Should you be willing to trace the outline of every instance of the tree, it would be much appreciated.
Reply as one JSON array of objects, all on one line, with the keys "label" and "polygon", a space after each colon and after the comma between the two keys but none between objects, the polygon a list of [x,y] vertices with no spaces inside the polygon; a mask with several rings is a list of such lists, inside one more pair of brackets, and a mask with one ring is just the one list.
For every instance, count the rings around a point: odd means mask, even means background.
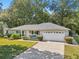
[{"label": "tree", "polygon": [[[72,30],[73,30],[79,34],[79,29],[78,31],[79,27],[78,24],[79,26],[79,19],[78,21],[79,17],[79,11],[78,13],[79,9],[79,3],[78,5],[79,1],[79,0],[13,0],[12,3],[11,7],[0,15],[1,16],[0,20],[7,23],[9,27],[14,27],[26,24],[33,24],[33,23],[35,24],[45,22],[52,22],[69,28]],[[49,11],[53,14],[48,13]]]},{"label": "tree", "polygon": [[70,29],[75,31],[75,32],[79,33],[79,31],[76,29],[79,29],[77,26],[78,26],[79,22],[78,20],[79,18],[77,14],[78,12],[79,14],[79,12],[75,11],[79,9],[76,9],[79,7],[78,3],[79,5],[79,0],[62,0],[56,1],[52,0],[52,4],[50,5],[49,6],[50,11],[53,11],[52,16],[51,14],[50,20],[55,23],[59,24],[66,27],[70,28]]},{"label": "tree", "polygon": [[[14,27],[26,24],[30,24],[31,22],[31,24],[36,23],[41,23],[45,21],[46,19],[46,23],[47,21],[49,16],[44,10],[45,6],[47,5],[46,2],[44,2],[40,0],[13,0],[13,3],[11,7],[6,13],[8,16],[5,16],[5,17],[7,21],[8,26],[10,27]],[[46,17],[47,18],[45,18],[45,17]],[[2,19],[3,19],[3,18],[2,17]]]},{"label": "tree", "polygon": [[67,18],[65,17],[69,18],[68,17],[71,18],[76,16],[76,11],[75,10],[77,9],[73,9],[78,7],[78,3],[77,0],[73,1],[75,0],[70,1],[72,0],[59,0],[58,2],[53,0],[52,3],[52,5],[48,6],[51,8],[49,9],[55,12],[53,12],[54,14],[52,15],[58,17],[59,20],[56,20],[62,25],[64,25],[64,18]]},{"label": "tree", "polygon": [[4,29],[7,28],[7,24],[2,22],[0,22],[0,36],[3,36],[4,34]]}]

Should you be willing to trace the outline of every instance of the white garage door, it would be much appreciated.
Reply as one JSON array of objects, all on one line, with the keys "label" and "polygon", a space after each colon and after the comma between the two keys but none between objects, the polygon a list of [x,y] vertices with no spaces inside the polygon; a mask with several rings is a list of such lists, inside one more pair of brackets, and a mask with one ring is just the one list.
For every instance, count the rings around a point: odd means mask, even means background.
[{"label": "white garage door", "polygon": [[48,40],[59,41],[64,41],[65,33],[66,32],[43,32],[43,38],[44,40]]}]

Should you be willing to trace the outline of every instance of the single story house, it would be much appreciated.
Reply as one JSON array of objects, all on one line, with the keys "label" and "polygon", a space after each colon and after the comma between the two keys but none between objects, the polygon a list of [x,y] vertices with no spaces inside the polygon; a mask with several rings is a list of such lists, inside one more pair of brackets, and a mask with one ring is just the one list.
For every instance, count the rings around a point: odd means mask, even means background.
[{"label": "single story house", "polygon": [[64,41],[64,38],[67,36],[69,36],[69,30],[71,30],[62,26],[51,23],[42,23],[40,24],[35,24],[27,25],[23,25],[18,27],[12,28],[9,29],[4,32],[5,34],[8,30],[8,33],[20,33],[22,35],[29,37],[29,36],[34,34],[38,35],[42,35],[43,36],[43,40],[47,40],[60,41]]}]

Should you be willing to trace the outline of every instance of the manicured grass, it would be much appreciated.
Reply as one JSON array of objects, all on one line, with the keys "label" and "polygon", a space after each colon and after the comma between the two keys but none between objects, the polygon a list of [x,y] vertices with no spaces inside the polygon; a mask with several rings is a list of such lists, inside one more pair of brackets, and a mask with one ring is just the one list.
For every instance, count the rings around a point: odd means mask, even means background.
[{"label": "manicured grass", "polygon": [[25,41],[13,40],[9,40],[4,38],[0,38],[0,59],[13,59],[13,57],[14,57],[26,50],[31,47],[35,44],[37,43],[35,42],[29,42]]},{"label": "manicured grass", "polygon": [[79,59],[79,46],[72,46],[66,45],[65,48],[65,59]]},{"label": "manicured grass", "polygon": [[76,41],[79,45],[79,36],[75,38]]}]

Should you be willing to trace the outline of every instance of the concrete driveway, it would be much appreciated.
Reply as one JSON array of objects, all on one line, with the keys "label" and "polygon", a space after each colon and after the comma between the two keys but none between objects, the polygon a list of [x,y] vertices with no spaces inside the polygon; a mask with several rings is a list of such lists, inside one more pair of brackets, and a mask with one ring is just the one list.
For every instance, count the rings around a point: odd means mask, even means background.
[{"label": "concrete driveway", "polygon": [[65,44],[64,43],[54,42],[38,42],[36,45],[31,48],[27,50],[23,53],[15,57],[14,59],[64,59],[64,46]]}]

